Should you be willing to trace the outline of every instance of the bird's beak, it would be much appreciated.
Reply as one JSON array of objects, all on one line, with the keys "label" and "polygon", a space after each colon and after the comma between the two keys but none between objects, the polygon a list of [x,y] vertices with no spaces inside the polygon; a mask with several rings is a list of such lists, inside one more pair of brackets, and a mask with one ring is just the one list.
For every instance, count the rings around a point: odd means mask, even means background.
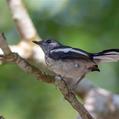
[{"label": "bird's beak", "polygon": [[41,41],[31,41],[34,43],[38,45],[42,44],[41,43]]}]

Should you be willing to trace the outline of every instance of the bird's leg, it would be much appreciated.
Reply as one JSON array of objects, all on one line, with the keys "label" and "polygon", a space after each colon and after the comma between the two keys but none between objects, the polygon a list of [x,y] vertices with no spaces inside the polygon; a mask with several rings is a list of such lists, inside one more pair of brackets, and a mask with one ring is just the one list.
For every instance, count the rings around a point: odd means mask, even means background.
[{"label": "bird's leg", "polygon": [[67,82],[64,77],[63,77],[60,75],[56,75],[55,78],[56,82],[55,80],[55,84],[57,85],[57,82],[61,81],[61,80],[65,82],[68,87],[69,87]]},{"label": "bird's leg", "polygon": [[64,82],[67,87],[71,90],[72,90],[70,85],[68,83],[66,79],[60,75],[56,75],[55,78],[55,85],[58,86],[58,83],[62,81]]},{"label": "bird's leg", "polygon": [[80,82],[85,76],[86,75],[82,75],[76,82],[77,83],[73,84],[72,88],[73,92],[77,87]]},{"label": "bird's leg", "polygon": [[[55,75],[56,82],[55,80],[56,87],[61,80],[65,82],[65,83],[69,89],[70,90],[74,92],[74,89],[75,91],[77,87],[80,82],[85,76],[86,75],[82,75],[75,83],[68,81],[68,79],[66,79],[63,77],[59,75],[57,75],[56,77]],[[72,83],[73,83],[73,84],[72,85]]]},{"label": "bird's leg", "polygon": [[63,77],[59,75],[56,75],[55,78],[57,80],[63,80]]},{"label": "bird's leg", "polygon": [[55,85],[57,86],[59,81],[63,80],[63,77],[60,75],[56,75],[55,78]]}]

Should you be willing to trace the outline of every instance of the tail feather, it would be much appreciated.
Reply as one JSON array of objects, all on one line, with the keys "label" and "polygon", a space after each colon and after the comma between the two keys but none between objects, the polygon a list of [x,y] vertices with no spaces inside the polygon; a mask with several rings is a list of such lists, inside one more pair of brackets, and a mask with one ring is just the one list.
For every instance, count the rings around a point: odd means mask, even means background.
[{"label": "tail feather", "polygon": [[105,50],[101,52],[97,53],[96,52],[93,56],[94,61],[97,63],[110,62],[114,62],[119,61],[119,49],[108,49],[110,50]]}]

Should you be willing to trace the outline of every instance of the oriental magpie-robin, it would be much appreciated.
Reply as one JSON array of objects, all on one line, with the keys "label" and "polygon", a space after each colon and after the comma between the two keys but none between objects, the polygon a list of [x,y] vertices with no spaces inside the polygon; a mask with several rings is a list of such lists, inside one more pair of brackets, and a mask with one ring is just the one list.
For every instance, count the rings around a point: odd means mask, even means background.
[{"label": "oriental magpie-robin", "polygon": [[100,71],[98,67],[99,62],[100,63],[107,62],[118,61],[119,59],[119,49],[113,49],[105,50],[101,52],[95,53],[90,53],[86,51],[77,48],[73,48],[69,46],[66,46],[56,41],[51,39],[46,39],[48,40],[38,41],[33,41],[33,42],[41,47],[44,52],[45,56],[45,60],[49,70],[53,72],[57,75],[61,76],[62,78],[67,80],[72,86],[72,84],[76,84],[89,72],[96,71]]}]

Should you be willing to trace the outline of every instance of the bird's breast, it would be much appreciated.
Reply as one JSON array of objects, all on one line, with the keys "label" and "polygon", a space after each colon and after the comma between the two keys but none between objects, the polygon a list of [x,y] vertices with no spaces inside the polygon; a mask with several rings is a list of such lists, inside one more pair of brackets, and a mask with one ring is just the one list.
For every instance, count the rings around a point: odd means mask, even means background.
[{"label": "bird's breast", "polygon": [[54,60],[50,58],[46,58],[46,63],[49,69],[50,70],[57,74],[57,75],[61,75],[62,77],[74,79],[78,79],[84,75],[88,72],[91,71],[91,66],[93,69],[94,64],[93,62],[84,60],[73,60],[73,61],[68,59],[61,61],[63,60]]}]

